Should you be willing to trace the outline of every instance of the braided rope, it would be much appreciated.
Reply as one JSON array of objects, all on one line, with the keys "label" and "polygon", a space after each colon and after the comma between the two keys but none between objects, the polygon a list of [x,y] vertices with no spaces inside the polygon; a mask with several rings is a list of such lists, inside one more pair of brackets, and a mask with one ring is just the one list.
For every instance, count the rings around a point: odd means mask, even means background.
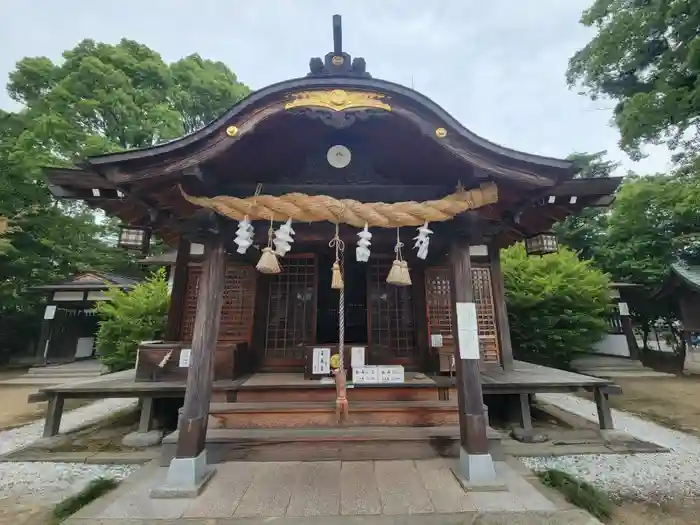
[{"label": "braided rope", "polygon": [[409,201],[389,204],[381,202],[365,203],[350,199],[336,199],[325,195],[313,196],[300,193],[291,193],[280,196],[260,195],[247,198],[239,198],[231,196],[219,196],[211,198],[190,196],[180,188],[184,198],[189,202],[201,207],[213,210],[222,215],[235,220],[242,220],[247,214],[251,219],[268,220],[273,216],[290,218],[297,222],[313,222],[326,221],[336,223],[342,223],[361,228],[366,224],[370,226],[391,228],[405,226],[420,226],[427,222],[440,222],[448,220],[465,211],[489,205],[498,201],[498,190],[496,184],[488,183],[477,189],[467,191],[461,189],[440,199],[421,202]]},{"label": "braided rope", "polygon": [[[345,308],[344,285],[339,291],[339,305],[338,309],[339,325],[339,330],[338,334],[339,344],[338,353],[340,360],[340,371],[344,371],[344,347],[345,325]],[[329,243],[330,247],[335,248],[336,256],[336,262],[338,262],[340,268],[340,272],[344,281],[344,259],[345,243],[339,237],[339,225],[336,223],[336,230],[334,238]]]}]

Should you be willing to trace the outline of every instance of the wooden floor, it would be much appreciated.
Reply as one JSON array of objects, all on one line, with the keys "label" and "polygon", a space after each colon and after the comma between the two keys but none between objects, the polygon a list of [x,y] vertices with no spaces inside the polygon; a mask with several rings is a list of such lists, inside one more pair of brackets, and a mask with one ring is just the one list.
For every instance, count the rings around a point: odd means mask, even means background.
[{"label": "wooden floor", "polygon": [[[612,381],[515,360],[513,369],[508,371],[493,367],[482,371],[482,385],[484,394],[530,393],[547,392],[568,392],[596,386],[613,385]],[[40,392],[49,396],[57,394],[66,398],[154,397],[183,397],[185,388],[185,382],[134,382],[134,370],[109,375],[75,384],[55,385],[41,388]],[[332,382],[316,380],[304,380],[302,374],[252,374],[254,375],[226,381],[214,381],[213,391],[233,391],[250,389],[279,388],[335,388]],[[455,385],[455,378],[447,376],[437,376],[417,379],[413,373],[407,373],[405,382],[400,384],[364,385],[354,385],[355,388],[397,387],[426,388],[449,388]]]}]

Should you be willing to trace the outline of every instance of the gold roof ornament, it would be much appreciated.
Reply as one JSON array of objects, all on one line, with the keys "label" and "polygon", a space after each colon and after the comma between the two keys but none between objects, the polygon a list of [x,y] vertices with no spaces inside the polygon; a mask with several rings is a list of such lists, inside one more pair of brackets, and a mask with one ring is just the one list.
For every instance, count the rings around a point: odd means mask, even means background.
[{"label": "gold roof ornament", "polygon": [[286,110],[302,107],[319,107],[335,111],[343,111],[349,109],[363,109],[370,108],[391,111],[392,109],[390,105],[384,101],[386,95],[367,91],[348,91],[341,89],[336,89],[332,90],[323,90],[298,92],[290,95],[290,101],[284,105]]},{"label": "gold roof ornament", "polygon": [[465,211],[489,205],[498,201],[498,189],[495,183],[487,183],[468,191],[460,188],[454,193],[437,200],[418,202],[412,201],[392,203],[364,203],[350,199],[338,199],[323,195],[308,195],[300,193],[291,193],[279,196],[259,195],[246,198],[239,198],[231,196],[201,197],[191,196],[180,189],[185,199],[192,204],[215,211],[219,214],[238,221],[247,216],[253,220],[269,220],[273,217],[287,217],[296,222],[318,222],[323,221],[346,224],[360,228],[366,225],[375,227],[394,228],[406,226],[421,226],[426,222],[440,222],[448,220]]}]

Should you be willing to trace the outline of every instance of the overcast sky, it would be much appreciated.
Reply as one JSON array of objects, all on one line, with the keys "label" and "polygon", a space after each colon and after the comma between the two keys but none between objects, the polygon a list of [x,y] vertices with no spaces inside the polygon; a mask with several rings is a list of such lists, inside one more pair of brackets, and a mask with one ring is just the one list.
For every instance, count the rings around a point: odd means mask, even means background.
[{"label": "overcast sky", "polygon": [[[670,158],[663,148],[648,149],[649,157],[636,164],[617,148],[618,133],[610,124],[612,102],[594,102],[568,89],[564,77],[569,56],[588,42],[593,32],[577,24],[581,13],[593,0],[434,0],[430,2],[398,0],[266,0],[249,1],[223,0],[115,0],[89,2],[85,0],[0,0],[0,73],[4,79],[21,57],[43,55],[58,61],[62,52],[86,37],[115,44],[122,36],[136,40],[159,52],[168,63],[195,52],[206,58],[224,61],[250,88],[257,89],[274,82],[305,75],[311,56],[322,56],[332,48],[332,14],[343,15],[344,49],[352,55],[365,57],[369,73],[376,77],[412,86],[441,105],[470,130],[494,142],[531,153],[562,157],[572,152],[608,150],[610,158],[623,162],[623,168],[645,173],[666,169]],[[9,109],[14,105],[4,91],[0,94],[0,108]]]}]

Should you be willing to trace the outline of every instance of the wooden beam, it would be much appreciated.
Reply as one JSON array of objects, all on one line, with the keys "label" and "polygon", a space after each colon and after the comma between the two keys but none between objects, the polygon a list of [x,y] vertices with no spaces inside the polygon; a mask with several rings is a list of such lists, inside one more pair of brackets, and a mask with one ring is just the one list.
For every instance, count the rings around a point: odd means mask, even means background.
[{"label": "wooden beam", "polygon": [[[290,193],[302,193],[310,195],[325,195],[336,198],[343,198],[359,200],[363,202],[374,202],[380,200],[385,202],[422,201],[441,198],[455,192],[456,188],[444,185],[416,185],[412,186],[404,185],[374,184],[334,185],[312,184],[263,184],[261,194],[278,196]],[[256,190],[256,184],[237,184],[221,186],[221,191],[227,195],[241,198],[252,197]]]},{"label": "wooden beam", "polygon": [[191,243],[187,240],[181,237],[179,241],[175,264],[173,270],[173,286],[170,295],[170,301],[165,336],[165,341],[179,341],[185,300],[186,300],[188,275],[188,265],[190,257],[190,251]]},{"label": "wooden beam", "polygon": [[218,337],[223,298],[226,253],[221,237],[217,236],[210,239],[205,245],[204,261],[200,278],[189,370],[187,380],[184,404],[178,426],[179,433],[176,454],[176,458],[195,458],[204,450],[214,374],[214,355]]},{"label": "wooden beam", "polygon": [[489,255],[489,261],[491,273],[491,279],[493,290],[493,296],[500,351],[501,364],[504,370],[509,371],[513,369],[514,361],[506,301],[503,276],[500,257],[500,248],[496,243],[492,242],[488,245]]},{"label": "wooden beam", "polygon": [[460,328],[469,329],[459,325],[458,306],[467,303],[474,303],[473,285],[471,267],[470,243],[465,237],[457,237],[452,242],[450,250],[450,259],[452,270],[451,294],[452,314],[452,328],[455,345],[455,352],[456,382],[459,411],[460,433],[460,441],[462,449],[469,455],[487,455],[489,451],[487,433],[487,422],[485,417],[478,355],[474,358],[464,358],[460,352],[460,344],[465,345],[459,339],[465,336],[460,333]]}]

